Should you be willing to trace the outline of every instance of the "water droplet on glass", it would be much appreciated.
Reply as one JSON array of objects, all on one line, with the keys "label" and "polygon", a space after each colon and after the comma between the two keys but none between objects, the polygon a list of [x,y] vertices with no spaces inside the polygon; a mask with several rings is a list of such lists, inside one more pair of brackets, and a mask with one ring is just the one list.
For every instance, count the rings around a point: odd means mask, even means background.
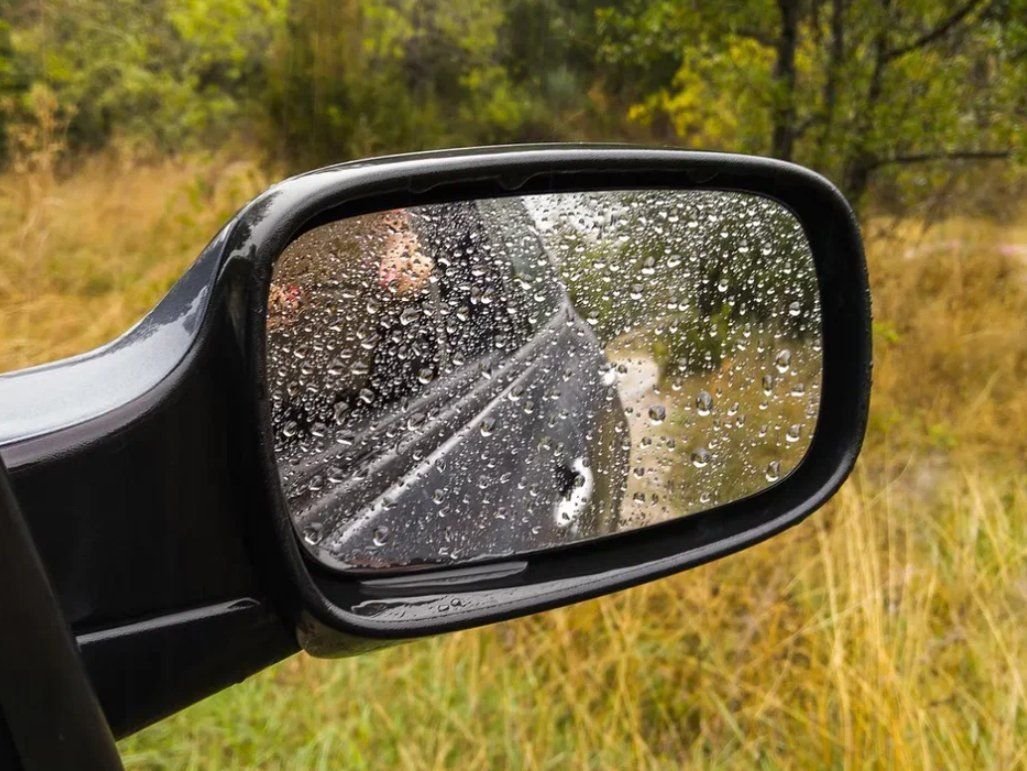
[{"label": "water droplet on glass", "polygon": [[791,363],[791,351],[787,349],[782,349],[776,356],[774,361],[776,369],[783,374],[787,372]]},{"label": "water droplet on glass", "polygon": [[322,540],[323,534],[323,526],[319,523],[314,523],[304,528],[302,534],[305,542],[311,545],[316,545]]},{"label": "water droplet on glass", "polygon": [[375,546],[380,547],[387,543],[390,533],[389,528],[383,524],[374,529],[372,540]]},{"label": "water droplet on glass", "polygon": [[788,429],[785,436],[786,440],[790,443],[795,443],[800,439],[801,433],[801,426],[798,424],[792,424]]},{"label": "water droplet on glass", "polygon": [[349,409],[348,403],[344,401],[338,401],[333,407],[333,416],[336,423],[341,423],[344,421]]},{"label": "water droplet on glass", "polygon": [[664,422],[666,418],[666,410],[664,406],[659,404],[650,406],[648,413],[650,420],[653,425],[658,425]]},{"label": "water droplet on glass", "polygon": [[776,460],[769,463],[766,468],[765,477],[768,482],[773,482],[778,480],[780,476],[780,462]]},{"label": "water droplet on glass", "polygon": [[703,468],[707,466],[711,459],[711,453],[704,446],[692,451],[691,458],[692,463],[695,468]]},{"label": "water droplet on glass", "polygon": [[491,417],[487,417],[480,422],[480,432],[483,437],[490,437],[494,432],[496,424],[496,419]]},{"label": "water droplet on glass", "polygon": [[698,415],[703,416],[708,416],[712,410],[713,404],[713,398],[710,393],[702,389],[697,396],[695,404]]}]

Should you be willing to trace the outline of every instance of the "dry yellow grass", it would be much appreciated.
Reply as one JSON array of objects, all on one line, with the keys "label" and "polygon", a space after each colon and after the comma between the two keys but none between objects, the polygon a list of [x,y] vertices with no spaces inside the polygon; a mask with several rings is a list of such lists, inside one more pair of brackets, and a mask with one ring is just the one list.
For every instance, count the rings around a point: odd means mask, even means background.
[{"label": "dry yellow grass", "polygon": [[[858,471],[832,503],[805,524],[759,547],[682,575],[572,608],[340,662],[296,657],[120,743],[129,768],[247,768],[566,768],[1014,768],[1027,766],[1027,344],[1027,277],[1023,253],[1027,228],[974,221],[951,221],[924,231],[911,222],[874,237],[869,247],[875,300],[876,377],[871,432]],[[0,370],[86,349],[120,331],[157,299],[232,210],[264,182],[252,164],[185,160],[131,169],[100,158],[68,181],[7,176],[0,185]]]},{"label": "dry yellow grass", "polygon": [[78,353],[116,337],[160,298],[238,206],[269,183],[252,161],[221,161],[215,164],[196,158],[170,160],[139,166],[110,154],[90,159],[76,175],[61,181],[45,170],[5,174],[0,185],[0,326],[5,334],[0,349],[0,372]]}]

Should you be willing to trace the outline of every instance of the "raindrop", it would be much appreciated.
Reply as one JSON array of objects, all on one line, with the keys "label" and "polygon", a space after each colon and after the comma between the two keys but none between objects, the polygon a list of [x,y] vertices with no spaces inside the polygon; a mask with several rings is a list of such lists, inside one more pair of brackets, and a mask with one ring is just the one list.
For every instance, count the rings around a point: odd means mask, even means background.
[{"label": "raindrop", "polygon": [[700,447],[692,452],[691,459],[693,466],[700,469],[706,467],[709,463],[711,459],[711,453],[704,447]]},{"label": "raindrop", "polygon": [[349,406],[347,402],[343,401],[338,401],[333,408],[333,416],[337,424],[343,422],[349,410]]},{"label": "raindrop", "polygon": [[496,419],[491,417],[487,417],[480,422],[480,432],[483,437],[490,437],[494,432],[496,424]]},{"label": "raindrop", "polygon": [[319,523],[313,523],[303,529],[302,535],[305,542],[311,545],[316,545],[322,540],[323,534],[323,526]]},{"label": "raindrop", "polygon": [[785,437],[789,443],[795,443],[800,439],[801,433],[801,426],[798,424],[792,424],[787,431]]},{"label": "raindrop", "polygon": [[765,477],[768,482],[773,482],[778,480],[780,476],[780,461],[774,460],[767,465],[765,473]]},{"label": "raindrop", "polygon": [[374,529],[372,541],[375,546],[380,547],[386,544],[389,538],[390,532],[388,527],[384,525],[380,525]]},{"label": "raindrop", "polygon": [[714,403],[713,398],[710,393],[702,389],[697,396],[695,404],[698,415],[703,416],[708,416],[712,409]]},{"label": "raindrop", "polygon": [[788,372],[791,362],[791,351],[787,349],[782,349],[776,356],[774,361],[776,369],[783,374]]},{"label": "raindrop", "polygon": [[649,408],[648,413],[650,420],[653,425],[658,425],[664,422],[666,418],[666,410],[664,406],[657,403]]}]

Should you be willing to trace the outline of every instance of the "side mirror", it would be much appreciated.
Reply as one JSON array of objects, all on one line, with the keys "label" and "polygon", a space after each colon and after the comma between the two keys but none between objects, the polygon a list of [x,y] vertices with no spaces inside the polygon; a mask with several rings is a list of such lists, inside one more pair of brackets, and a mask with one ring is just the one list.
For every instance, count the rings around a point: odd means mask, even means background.
[{"label": "side mirror", "polygon": [[[77,359],[0,378],[0,445],[27,520],[44,523],[77,495],[59,537],[39,523],[39,547],[93,671],[109,672],[127,656],[125,627],[136,619],[208,606],[210,618],[170,621],[159,637],[140,627],[149,645],[176,646],[171,628],[224,647],[222,652],[189,653],[238,677],[299,644],[315,655],[338,655],[553,608],[668,575],[751,546],[801,521],[833,495],[856,461],[867,418],[871,362],[869,293],[860,237],[851,209],[833,186],[807,169],[767,159],[683,151],[584,146],[529,146],[418,154],[330,167],[281,182],[242,210],[153,314],[118,342]],[[144,706],[102,689],[129,726],[167,710],[172,690],[180,702],[215,685],[211,680],[163,684]],[[78,535],[74,554],[61,546]]]}]

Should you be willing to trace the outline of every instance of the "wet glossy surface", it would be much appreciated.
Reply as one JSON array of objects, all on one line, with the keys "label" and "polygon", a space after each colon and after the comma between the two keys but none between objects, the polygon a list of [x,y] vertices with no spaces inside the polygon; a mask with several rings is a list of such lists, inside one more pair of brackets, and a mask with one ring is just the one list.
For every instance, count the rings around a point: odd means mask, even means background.
[{"label": "wet glossy surface", "polygon": [[307,548],[330,566],[364,570],[442,564],[516,554],[642,527],[751,495],[786,476],[801,459],[815,427],[820,387],[820,315],[812,257],[802,229],[784,208],[763,198],[727,193],[634,192],[530,197],[433,206],[354,218],[323,226],[294,241],[276,265],[269,303],[269,380],[276,451],[293,519]]},{"label": "wet glossy surface", "polygon": [[220,259],[220,239],[216,239],[204,254],[174,286],[166,297],[133,328],[109,344],[75,357],[15,372],[0,374],[0,446],[41,436],[82,423],[102,415],[145,393],[166,377],[182,359],[194,341],[208,304]]}]

